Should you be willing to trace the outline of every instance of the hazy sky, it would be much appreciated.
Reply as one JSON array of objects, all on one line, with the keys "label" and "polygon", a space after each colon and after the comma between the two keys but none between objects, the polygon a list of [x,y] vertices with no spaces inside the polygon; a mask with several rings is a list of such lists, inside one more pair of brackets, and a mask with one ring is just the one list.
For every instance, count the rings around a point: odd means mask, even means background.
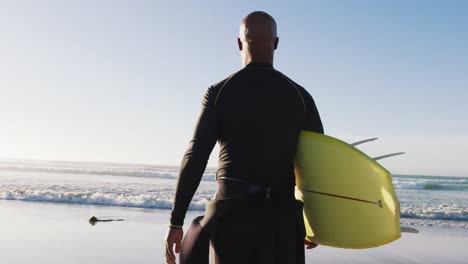
[{"label": "hazy sky", "polygon": [[[393,173],[468,176],[468,1],[298,1],[130,1],[0,1],[0,157],[161,164],[178,165],[192,134],[202,97],[208,87],[241,67],[236,41],[240,20],[251,11],[260,10],[267,11],[277,19],[280,41],[275,58],[275,67],[305,87],[315,99],[327,134],[349,141],[378,136],[379,140],[361,148],[372,156],[406,150],[406,155],[381,162]],[[215,149],[210,165],[215,166],[217,154]]]}]

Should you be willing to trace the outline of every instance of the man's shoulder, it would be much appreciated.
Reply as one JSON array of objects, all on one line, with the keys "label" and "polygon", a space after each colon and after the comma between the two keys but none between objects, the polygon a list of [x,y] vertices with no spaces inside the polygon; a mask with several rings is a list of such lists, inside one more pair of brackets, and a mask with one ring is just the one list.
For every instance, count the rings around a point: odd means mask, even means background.
[{"label": "man's shoulder", "polygon": [[229,81],[239,74],[242,70],[242,69],[233,73],[232,73],[222,80],[212,85],[211,86],[212,89],[218,90],[222,88],[224,86],[229,83]]},{"label": "man's shoulder", "polygon": [[229,82],[234,76],[238,74],[241,70],[238,71],[233,73],[228,76],[222,80],[209,86],[205,95],[205,101],[216,101],[220,92]]},{"label": "man's shoulder", "polygon": [[294,86],[298,88],[303,95],[306,94],[308,94],[308,91],[302,86],[285,74],[280,71],[276,70],[276,72],[277,72],[281,75],[290,83]]}]

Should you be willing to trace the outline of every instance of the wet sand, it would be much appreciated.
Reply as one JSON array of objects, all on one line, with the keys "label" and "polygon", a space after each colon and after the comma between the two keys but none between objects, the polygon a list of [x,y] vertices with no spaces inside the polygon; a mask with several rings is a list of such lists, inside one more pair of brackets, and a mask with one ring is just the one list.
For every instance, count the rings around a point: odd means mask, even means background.
[{"label": "wet sand", "polygon": [[[170,210],[80,205],[0,200],[0,263],[16,264],[43,263],[53,264],[98,263],[102,264],[113,263],[164,263],[164,240]],[[392,243],[376,248],[361,250],[342,249],[320,246],[306,253],[307,263],[465,263],[468,258],[468,229],[457,229],[422,227],[414,227],[422,231],[418,234],[402,234],[402,238]],[[101,218],[121,218],[126,221],[98,222],[95,226],[89,225],[88,220],[92,215]],[[190,211],[187,216],[187,223],[204,212]]]}]

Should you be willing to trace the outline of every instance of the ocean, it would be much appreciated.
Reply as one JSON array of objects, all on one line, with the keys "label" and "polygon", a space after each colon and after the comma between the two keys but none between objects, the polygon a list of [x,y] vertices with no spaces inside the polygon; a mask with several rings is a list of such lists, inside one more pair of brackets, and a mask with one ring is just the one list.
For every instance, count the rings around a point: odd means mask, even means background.
[{"label": "ocean", "polygon": [[[177,180],[178,168],[171,166],[138,165],[132,164],[100,163],[1,159],[0,164],[0,199],[56,203],[69,203],[89,205],[133,207],[151,209],[167,209],[169,219],[169,210],[172,205],[174,190]],[[402,225],[468,229],[468,177],[462,177],[403,175],[393,175],[393,181],[400,203]],[[208,168],[188,210],[204,210],[204,205],[206,201],[212,198],[216,189],[215,169]]]}]

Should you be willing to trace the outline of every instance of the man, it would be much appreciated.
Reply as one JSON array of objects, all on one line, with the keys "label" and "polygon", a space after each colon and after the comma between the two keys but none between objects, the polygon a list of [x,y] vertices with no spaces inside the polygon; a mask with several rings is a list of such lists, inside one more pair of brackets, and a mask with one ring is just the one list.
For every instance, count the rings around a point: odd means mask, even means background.
[{"label": "man", "polygon": [[[174,244],[178,253],[183,235],[182,225],[189,204],[199,184],[211,152],[217,141],[220,145],[220,151],[217,175],[218,187],[216,198],[207,210],[202,226],[207,229],[215,256],[215,263],[258,263],[304,263],[304,226],[302,220],[302,207],[294,198],[295,177],[294,172],[294,159],[299,133],[303,129],[323,133],[322,123],[311,95],[303,88],[278,71],[273,68],[274,51],[278,45],[278,40],[275,21],[268,13],[256,11],[248,15],[242,20],[238,42],[243,68],[219,83],[210,87],[204,97],[202,111],[192,140],[182,162],[169,231],[166,238],[166,255],[167,263],[175,263]],[[308,244],[308,248],[313,248],[314,244]]]}]

